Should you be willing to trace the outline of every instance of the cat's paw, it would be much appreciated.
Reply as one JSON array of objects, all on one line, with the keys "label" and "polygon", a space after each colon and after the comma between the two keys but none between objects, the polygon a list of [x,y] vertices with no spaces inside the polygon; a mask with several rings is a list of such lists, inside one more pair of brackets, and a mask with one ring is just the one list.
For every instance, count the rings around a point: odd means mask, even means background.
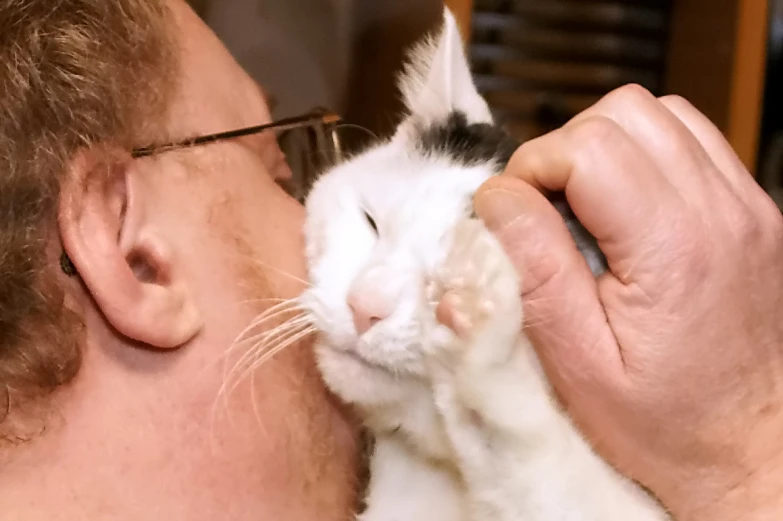
[{"label": "cat's paw", "polygon": [[[522,308],[520,299],[518,278],[513,266],[499,243],[480,221],[473,219],[464,219],[455,226],[450,250],[430,289],[430,296],[435,305],[435,315],[438,322],[449,329],[455,337],[448,347],[461,351],[477,343],[486,344],[497,344],[497,350],[511,344],[520,332],[522,324]],[[485,344],[481,349],[490,349]]]}]

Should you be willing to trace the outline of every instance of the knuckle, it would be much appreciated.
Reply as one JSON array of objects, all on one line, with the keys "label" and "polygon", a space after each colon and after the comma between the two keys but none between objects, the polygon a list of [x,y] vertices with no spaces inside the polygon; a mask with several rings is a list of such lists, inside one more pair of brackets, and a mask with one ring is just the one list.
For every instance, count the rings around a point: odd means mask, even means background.
[{"label": "knuckle", "polygon": [[783,212],[774,200],[768,195],[766,194],[758,204],[761,218],[765,223],[769,223],[770,230],[779,236],[783,231]]},{"label": "knuckle", "polygon": [[758,212],[754,211],[743,201],[733,193],[729,193],[722,197],[720,203],[721,213],[726,223],[732,244],[737,245],[749,245],[757,242],[760,238],[762,234],[762,219],[759,218]]},{"label": "knuckle", "polygon": [[746,208],[741,210],[732,212],[733,228],[739,243],[747,245],[751,245],[759,243],[762,239],[763,235],[763,222],[756,213]]},{"label": "knuckle", "polygon": [[522,143],[516,150],[505,167],[504,176],[492,178],[485,183],[478,193],[487,193],[495,189],[506,190],[514,190],[507,183],[508,176],[530,181],[535,180],[538,175],[548,170],[551,160],[546,146],[552,139],[552,135],[545,135]]},{"label": "knuckle", "polygon": [[783,215],[778,207],[770,197],[763,196],[752,202],[743,204],[738,201],[734,204],[727,207],[722,205],[726,210],[734,244],[739,246],[744,251],[752,250],[759,254],[777,251],[783,246]]},{"label": "knuckle", "polygon": [[692,109],[696,108],[685,98],[679,95],[675,94],[666,95],[659,98],[660,101],[668,105]]},{"label": "knuckle", "polygon": [[774,228],[770,242],[771,257],[774,264],[779,265],[783,264],[783,217],[782,215]]},{"label": "knuckle", "polygon": [[650,91],[638,84],[632,84],[625,85],[614,90],[607,94],[605,98],[606,102],[610,104],[625,108],[638,106],[639,104],[648,102],[655,99]]},{"label": "knuckle", "polygon": [[571,128],[572,139],[578,144],[593,152],[606,146],[614,144],[620,139],[624,139],[624,132],[619,125],[615,121],[608,117],[596,115],[584,119]]},{"label": "knuckle", "polygon": [[[783,257],[783,214],[778,206],[771,200],[762,211],[761,216],[758,221],[759,228],[763,228],[763,241],[766,248],[774,255],[779,257]],[[778,258],[776,262],[783,263],[783,258]]]},{"label": "knuckle", "polygon": [[778,243],[783,243],[783,213],[780,209],[776,207],[771,218],[772,223],[771,228],[774,237]]}]

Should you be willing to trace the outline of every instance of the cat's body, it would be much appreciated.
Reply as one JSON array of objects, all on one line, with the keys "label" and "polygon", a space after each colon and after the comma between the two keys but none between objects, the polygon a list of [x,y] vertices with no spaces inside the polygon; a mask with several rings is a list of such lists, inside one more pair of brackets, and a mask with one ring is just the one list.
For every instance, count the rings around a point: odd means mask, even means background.
[{"label": "cat's body", "polygon": [[[472,195],[482,183],[502,170],[515,146],[494,126],[488,109],[473,85],[453,18],[447,11],[442,34],[418,48],[401,84],[410,113],[393,138],[328,171],[315,185],[307,201],[306,237],[312,287],[301,298],[322,335],[316,347],[319,367],[329,388],[355,407],[376,438],[367,503],[361,521],[658,521],[668,518],[655,501],[597,457],[556,402],[534,352],[522,331],[522,311],[517,274],[497,241],[478,220],[471,218]],[[571,230],[594,271],[603,267],[601,255],[578,225]]]}]

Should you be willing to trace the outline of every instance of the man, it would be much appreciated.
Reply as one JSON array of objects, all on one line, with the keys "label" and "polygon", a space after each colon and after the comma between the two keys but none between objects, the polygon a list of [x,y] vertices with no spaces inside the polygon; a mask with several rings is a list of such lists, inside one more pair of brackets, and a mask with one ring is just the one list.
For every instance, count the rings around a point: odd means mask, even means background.
[{"label": "man", "polygon": [[[0,4],[1,156],[0,384],[8,396],[0,472],[1,518],[17,521],[72,520],[348,519],[355,495],[356,443],[348,423],[315,377],[307,345],[286,350],[215,406],[224,381],[223,365],[232,366],[247,346],[224,352],[264,306],[297,294],[304,273],[300,239],[302,209],[275,184],[289,174],[270,137],[260,134],[133,159],[133,147],[263,123],[270,118],[261,93],[181,0],[170,0],[167,10],[152,0],[63,0],[55,6],[44,0]],[[783,394],[781,387],[783,222],[714,128],[680,99],[658,100],[634,87],[612,94],[562,130],[521,147],[505,178],[491,182],[477,197],[476,208],[506,244],[525,275],[530,332],[561,395],[580,424],[612,461],[653,489],[681,520],[780,519]],[[606,251],[614,272],[594,285],[556,216],[533,187],[566,188],[573,207]]]},{"label": "man", "polygon": [[[151,0],[68,0],[58,3],[30,1],[0,3],[2,193],[2,265],[0,389],[10,388],[11,408],[2,426],[5,436],[31,438],[29,443],[4,443],[0,477],[0,519],[18,521],[89,520],[344,519],[354,503],[355,444],[347,423],[317,380],[308,347],[286,350],[234,391],[219,397],[225,375],[241,355],[225,358],[226,349],[267,303],[261,296],[288,298],[299,292],[304,272],[301,241],[302,208],[275,184],[288,173],[269,133],[133,160],[127,151],[136,146],[269,122],[269,115],[263,95],[183,1],[171,1],[167,8]],[[53,295],[52,287],[62,288],[64,309],[81,319],[83,330],[60,327],[72,322],[70,316],[54,321],[61,308],[37,294]],[[61,243],[79,274],[77,278],[64,275],[58,262]],[[83,346],[81,366],[71,346],[76,342]],[[63,382],[53,395],[31,400]]]}]

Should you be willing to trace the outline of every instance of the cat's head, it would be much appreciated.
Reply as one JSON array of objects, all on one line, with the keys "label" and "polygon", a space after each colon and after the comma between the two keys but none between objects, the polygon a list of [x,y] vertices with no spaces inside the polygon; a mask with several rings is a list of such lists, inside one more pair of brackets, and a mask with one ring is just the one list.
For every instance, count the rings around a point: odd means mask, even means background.
[{"label": "cat's head", "polygon": [[505,139],[493,125],[490,111],[474,85],[455,20],[447,9],[441,30],[415,47],[409,55],[409,63],[399,79],[407,114],[391,139],[383,142],[328,171],[315,184],[307,200],[306,245],[311,287],[301,298],[313,315],[325,346],[318,349],[319,365],[330,387],[350,401],[372,400],[382,392],[374,387],[390,375],[417,377],[423,375],[422,355],[434,324],[433,306],[425,292],[427,280],[443,260],[454,223],[471,212],[473,193],[489,176],[497,172],[506,158],[499,158],[498,143]]}]

